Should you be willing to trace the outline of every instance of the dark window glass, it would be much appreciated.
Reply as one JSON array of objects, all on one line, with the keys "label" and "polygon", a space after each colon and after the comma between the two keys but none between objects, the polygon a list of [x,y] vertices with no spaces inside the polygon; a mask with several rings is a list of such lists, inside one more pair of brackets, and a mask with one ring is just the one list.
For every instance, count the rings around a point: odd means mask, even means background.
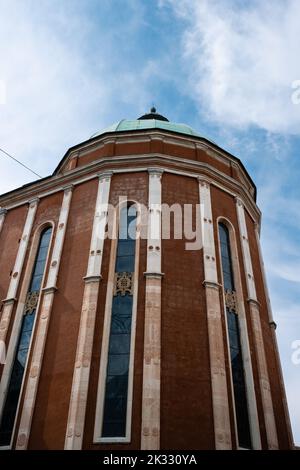
[{"label": "dark window glass", "polygon": [[247,448],[251,448],[251,442],[249,421],[245,383],[242,354],[240,340],[238,320],[237,313],[231,312],[227,309],[227,319],[229,327],[229,333],[230,351],[232,375],[234,390],[235,403],[237,423],[239,444],[242,447]]},{"label": "dark window glass", "polygon": [[44,260],[38,260],[36,263],[34,275],[34,277],[38,276],[42,276],[43,275],[44,265]]},{"label": "dark window glass", "polygon": [[232,283],[232,279],[231,274],[224,272],[223,273],[224,289],[226,290],[230,290],[231,292],[232,288],[231,290]]},{"label": "dark window glass", "polygon": [[221,252],[222,263],[222,267],[224,283],[224,289],[227,290],[234,291],[233,269],[232,271],[231,255],[230,248],[229,235],[227,227],[223,224],[219,224],[219,232]]},{"label": "dark window glass", "polygon": [[128,334],[111,334],[110,338],[109,353],[113,355],[114,354],[129,354],[130,352],[130,335]]},{"label": "dark window glass", "polygon": [[32,292],[37,291],[39,291],[42,280],[42,275],[38,276],[34,276],[31,283],[31,290]]},{"label": "dark window glass", "polygon": [[[11,440],[15,419],[25,368],[31,338],[35,315],[34,311],[23,316],[19,339],[17,345],[15,359],[13,365],[6,398],[1,420],[0,429],[0,446],[8,446]],[[49,227],[42,232],[29,289],[28,293],[35,291],[39,291],[41,287],[42,278],[48,251],[50,239],[52,229]]]},{"label": "dark window glass", "polygon": [[[126,434],[126,422],[129,366],[130,354],[130,346],[133,298],[127,293],[124,295],[119,294],[113,297],[107,369],[104,403],[104,411],[102,433],[102,437],[124,437]],[[115,272],[134,272],[135,256],[136,206],[130,206],[122,209],[120,215],[120,223]]]},{"label": "dark window glass", "polygon": [[[239,322],[237,313],[227,308],[227,320],[229,340],[231,365],[234,394],[239,446],[246,448],[251,448],[251,441],[249,421],[246,392],[242,353],[239,329]],[[229,233],[227,227],[223,224],[219,224],[219,234],[221,250],[222,266],[224,285],[224,290],[234,291],[234,281],[231,258]]]},{"label": "dark window glass", "polygon": [[[134,249],[132,254],[130,251],[132,251],[130,246],[125,246],[124,248],[124,252],[126,251],[127,253],[123,255],[118,255],[117,257],[116,272],[125,272],[123,271],[129,272],[133,272],[134,270]],[[126,245],[128,245],[127,242]]]}]

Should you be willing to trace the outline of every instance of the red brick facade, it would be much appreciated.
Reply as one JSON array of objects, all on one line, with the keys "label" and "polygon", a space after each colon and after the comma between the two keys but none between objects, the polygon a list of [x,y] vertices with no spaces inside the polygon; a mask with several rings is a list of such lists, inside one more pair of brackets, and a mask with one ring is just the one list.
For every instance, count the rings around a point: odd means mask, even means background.
[{"label": "red brick facade", "polygon": [[[292,447],[290,428],[280,376],[279,365],[268,308],[255,230],[260,224],[260,212],[255,203],[255,186],[239,161],[207,140],[159,131],[115,133],[98,137],[70,150],[54,176],[31,184],[0,197],[0,206],[7,210],[0,235],[0,299],[6,299],[28,208],[28,201],[35,197],[39,199],[11,317],[5,344],[8,348],[31,245],[36,229],[43,223],[50,221],[54,224],[53,240],[57,233],[64,186],[72,184],[73,189],[48,331],[46,335],[42,363],[29,433],[28,449],[64,449],[71,391],[83,298],[95,207],[98,183],[98,174],[107,170],[112,171],[108,202],[116,206],[120,195],[147,206],[149,194],[148,169],[157,167],[164,171],[161,178],[162,204],[192,204],[194,215],[200,201],[198,177],[204,176],[209,182],[219,285],[221,281],[217,218],[222,217],[228,219],[234,228],[236,238],[249,340],[260,434],[262,449],[268,448],[266,428],[249,304],[244,263],[236,205],[236,196],[243,202],[266,357],[279,449],[288,449]],[[161,324],[160,427],[160,449],[215,449],[214,417],[206,297],[205,298],[203,250],[189,251],[185,249],[185,239],[174,239],[171,232],[171,239],[162,241]],[[137,449],[141,448],[145,301],[145,275],[147,260],[147,241],[141,239],[139,257],[139,278],[133,383],[133,399],[130,443],[93,443],[98,381],[104,317],[111,247],[111,241],[107,239],[104,244],[93,340],[82,449]],[[222,290],[220,286],[221,324],[223,335],[232,448],[236,448],[236,434],[233,411],[233,399],[230,385],[230,367],[226,342],[225,316]],[[31,359],[30,352],[21,394],[12,446],[16,446],[18,430]],[[45,279],[48,273],[53,245],[52,241]],[[31,350],[36,339],[34,330]]]}]

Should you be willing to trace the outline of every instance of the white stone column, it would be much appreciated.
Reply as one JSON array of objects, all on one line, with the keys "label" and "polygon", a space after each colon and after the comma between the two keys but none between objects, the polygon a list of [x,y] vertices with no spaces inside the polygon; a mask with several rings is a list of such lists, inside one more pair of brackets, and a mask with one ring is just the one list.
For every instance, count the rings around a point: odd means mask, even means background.
[{"label": "white stone column", "polygon": [[107,172],[99,175],[99,182],[90,248],[87,273],[84,279],[85,283],[79,330],[75,363],[68,418],[65,442],[65,449],[81,449],[82,445],[88,389],[92,351],[99,286],[101,278],[101,271],[103,250],[109,198],[110,185],[112,172]]},{"label": "white stone column", "polygon": [[278,443],[276,427],[272,399],[267,364],[264,346],[263,337],[260,318],[259,303],[257,299],[255,283],[250,252],[244,208],[242,201],[236,197],[236,205],[237,213],[243,257],[246,280],[252,327],[253,332],[257,363],[259,380],[266,430],[268,446],[269,449],[278,449]]},{"label": "white stone column", "polygon": [[199,190],[200,202],[204,268],[205,278],[204,282],[206,298],[209,347],[211,374],[213,412],[214,423],[215,443],[216,450],[228,449],[232,448],[228,397],[223,336],[220,299],[219,289],[220,285],[218,281],[215,248],[213,223],[211,203],[210,186],[209,181],[199,176]]},{"label": "white stone column", "polygon": [[46,286],[42,289],[43,295],[40,310],[35,314],[38,315],[37,322],[36,332],[28,379],[25,387],[24,398],[19,427],[16,448],[18,450],[23,450],[27,448],[29,438],[37,391],[42,364],[47,334],[55,292],[57,288],[56,284],[60,263],[65,235],[73,188],[72,186],[64,187],[64,193],[55,239]]},{"label": "white stone column", "polygon": [[262,253],[258,226],[256,223],[255,228],[255,232],[258,250],[262,275],[263,279],[265,295],[266,296],[268,312],[270,326],[273,338],[274,352],[276,357],[276,361],[278,366],[278,371],[283,403],[284,411],[286,422],[288,437],[290,448],[294,448],[294,443],[290,419],[285,388],[280,358],[279,353],[277,340],[276,333],[276,324],[273,317],[272,309],[270,299],[268,286],[266,278],[265,268]]},{"label": "white stone column", "polygon": [[152,450],[156,450],[160,448],[160,397],[161,375],[161,280],[163,275],[161,272],[161,188],[162,170],[156,169],[148,169],[149,177],[148,226],[147,249],[147,270],[144,274],[146,278],[145,307],[144,342],[143,379],[142,408],[141,449]]},{"label": "white stone column", "polygon": [[7,211],[5,208],[0,208],[0,233],[1,233],[5,218]]},{"label": "white stone column", "polygon": [[37,198],[30,201],[27,216],[24,227],[17,254],[6,298],[3,301],[4,306],[3,308],[0,325],[0,341],[6,342],[7,332],[9,328],[14,304],[16,300],[17,291],[22,272],[25,257],[36,211],[39,200]]}]

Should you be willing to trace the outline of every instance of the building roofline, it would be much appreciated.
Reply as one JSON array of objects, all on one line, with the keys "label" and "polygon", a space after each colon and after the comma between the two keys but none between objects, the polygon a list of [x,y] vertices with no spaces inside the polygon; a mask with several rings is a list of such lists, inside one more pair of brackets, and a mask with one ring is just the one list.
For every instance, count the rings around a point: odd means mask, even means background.
[{"label": "building roofline", "polygon": [[[86,140],[75,145],[69,148],[64,155],[57,166],[54,170],[53,173],[45,177],[35,180],[5,193],[0,194],[0,197],[6,196],[14,193],[21,189],[33,186],[38,183],[50,179],[57,174],[66,160],[70,153],[78,149],[82,146],[96,141],[100,138],[104,137],[117,135],[124,134],[124,135],[128,134],[137,133],[141,134],[149,132],[153,132],[153,129],[137,129],[133,130],[116,131],[107,132]],[[229,157],[234,160],[239,164],[249,180],[253,186],[254,190],[254,201],[256,204],[257,196],[257,188],[250,175],[241,160],[237,157],[233,155],[219,146],[215,143],[204,137],[191,135],[190,138],[193,139],[206,142],[218,150],[224,153]],[[171,135],[181,136],[181,137],[186,135],[175,131],[156,128],[155,131],[162,133],[167,133]]]},{"label": "building roofline", "polygon": [[34,185],[52,178],[54,175],[54,173],[44,177],[43,177],[25,184],[7,192],[3,193],[0,194],[0,198],[7,196],[10,194],[12,194],[20,190]]}]

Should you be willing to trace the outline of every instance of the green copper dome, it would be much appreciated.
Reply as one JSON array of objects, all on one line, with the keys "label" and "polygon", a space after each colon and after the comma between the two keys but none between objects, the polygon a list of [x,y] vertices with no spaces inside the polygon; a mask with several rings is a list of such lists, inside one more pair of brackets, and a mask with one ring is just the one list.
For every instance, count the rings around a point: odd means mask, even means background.
[{"label": "green copper dome", "polygon": [[91,138],[94,138],[101,135],[106,133],[132,131],[139,130],[156,129],[160,129],[192,136],[201,137],[201,135],[193,129],[187,125],[179,123],[169,122],[167,118],[157,113],[155,108],[151,108],[150,113],[146,114],[135,120],[129,120],[125,119],[121,120],[102,130],[92,135]]}]

